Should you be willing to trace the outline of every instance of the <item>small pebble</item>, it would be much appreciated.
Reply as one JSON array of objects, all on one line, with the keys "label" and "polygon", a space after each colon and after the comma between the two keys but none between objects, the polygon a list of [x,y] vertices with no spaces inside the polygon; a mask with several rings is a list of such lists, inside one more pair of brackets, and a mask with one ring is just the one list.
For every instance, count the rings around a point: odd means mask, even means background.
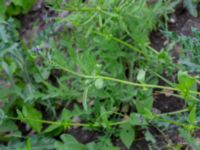
[{"label": "small pebble", "polygon": [[172,15],[169,20],[169,22],[173,24],[176,23],[176,19],[177,20],[175,15]]}]

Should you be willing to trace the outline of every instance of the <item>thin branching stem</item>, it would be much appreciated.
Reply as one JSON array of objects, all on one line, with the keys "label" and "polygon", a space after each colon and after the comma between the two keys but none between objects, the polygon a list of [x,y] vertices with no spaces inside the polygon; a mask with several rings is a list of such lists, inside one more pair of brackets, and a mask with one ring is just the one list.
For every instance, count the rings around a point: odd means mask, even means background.
[{"label": "thin branching stem", "polygon": [[[129,81],[119,79],[111,77],[98,75],[94,76],[87,75],[76,72],[69,69],[53,61],[51,61],[51,63],[54,67],[58,67],[58,68],[62,69],[62,70],[77,76],[88,79],[101,79],[115,82],[128,85],[134,86],[142,88],[154,88],[168,90],[176,91],[180,92],[181,90],[175,87],[171,87],[165,86],[157,85],[142,83],[131,82]],[[188,91],[192,94],[195,94],[200,95],[200,92],[196,91],[189,90],[191,91]]]}]

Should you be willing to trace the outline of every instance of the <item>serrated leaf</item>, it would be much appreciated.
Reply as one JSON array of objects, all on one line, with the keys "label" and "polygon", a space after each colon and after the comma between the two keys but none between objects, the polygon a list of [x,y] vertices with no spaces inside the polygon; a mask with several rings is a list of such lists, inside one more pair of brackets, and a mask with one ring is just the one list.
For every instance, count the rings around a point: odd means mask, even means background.
[{"label": "serrated leaf", "polygon": [[[178,87],[180,91],[182,96],[186,98],[190,96],[191,93],[190,92],[191,88],[192,90],[196,90],[196,86],[195,82],[196,84],[196,79],[193,77],[189,75],[188,74],[187,72],[183,71],[179,71],[178,74],[178,80],[179,84],[177,85],[177,89]],[[194,93],[193,96],[195,96]]]},{"label": "serrated leaf", "polygon": [[110,138],[106,136],[102,136],[104,137],[99,137],[97,144],[96,142],[95,145],[92,145],[94,149],[89,149],[92,150],[101,150],[99,149],[104,150],[118,150],[120,149],[114,146],[113,145]]},{"label": "serrated leaf", "polygon": [[188,130],[184,129],[179,129],[179,133],[182,138],[190,145],[192,149],[199,150],[200,149],[200,145],[198,144],[197,143],[195,139],[196,138],[193,138],[191,134]]},{"label": "serrated leaf", "polygon": [[[53,149],[55,140],[53,138],[49,138],[41,136],[35,135],[33,135],[28,138],[30,138],[29,145],[31,145],[31,150],[51,150]],[[21,140],[15,140],[14,142],[10,142],[10,143],[6,145],[2,144],[0,144],[0,149],[3,150],[28,150],[27,147],[26,142],[24,140],[20,141]]]},{"label": "serrated leaf", "polygon": [[0,125],[0,133],[9,132],[13,132],[18,130],[17,126],[13,121],[9,120],[7,120],[3,121]]},{"label": "serrated leaf", "polygon": [[66,134],[62,134],[64,135],[61,135],[62,142],[57,141],[55,144],[55,146],[56,150],[86,150],[86,147],[78,142],[73,136]]},{"label": "serrated leaf", "polygon": [[121,140],[128,149],[129,149],[135,139],[135,132],[134,128],[130,125],[128,124],[124,124],[122,127],[121,125],[122,129],[120,131],[120,138]]},{"label": "serrated leaf", "polygon": [[138,99],[135,101],[135,105],[138,113],[143,114],[145,114],[147,110],[151,111],[153,104],[153,100],[152,96],[148,96],[150,97],[145,97],[145,99]]},{"label": "serrated leaf", "polygon": [[147,125],[147,123],[145,119],[142,115],[135,113],[131,113],[130,117],[129,122],[131,125]]},{"label": "serrated leaf", "polygon": [[38,120],[42,120],[42,116],[41,112],[36,109],[33,107],[29,105],[25,105],[27,106],[23,106],[22,111],[21,113],[18,109],[17,111],[18,115],[22,122],[26,123],[34,130],[39,133],[40,133],[40,132],[42,128],[42,122]]},{"label": "serrated leaf", "polygon": [[[60,124],[54,124],[50,125],[42,132],[46,133],[56,136],[62,132],[64,128],[63,128],[64,126]],[[58,121],[61,122],[66,123],[64,122],[69,122],[71,118],[72,114],[68,109],[64,108],[62,111],[60,118]]]}]

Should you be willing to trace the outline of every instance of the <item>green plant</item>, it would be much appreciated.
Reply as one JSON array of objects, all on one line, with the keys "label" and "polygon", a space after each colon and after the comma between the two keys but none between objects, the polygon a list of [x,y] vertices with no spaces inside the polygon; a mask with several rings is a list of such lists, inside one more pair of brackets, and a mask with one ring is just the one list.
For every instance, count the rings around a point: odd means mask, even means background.
[{"label": "green plant", "polygon": [[[16,30],[19,27],[15,21],[11,19],[6,24],[2,23],[0,27],[0,46],[2,50],[0,54],[1,65],[0,69],[1,71],[0,78],[4,81],[1,85],[0,92],[2,93],[0,102],[6,107],[1,107],[0,116],[0,135],[1,139],[8,142],[8,147],[17,144],[17,148],[26,149],[36,148],[32,145],[39,142],[39,144],[51,143],[46,139],[50,138],[54,148],[59,149],[88,149],[115,150],[120,149],[112,144],[112,138],[119,138],[127,149],[131,149],[133,142],[137,140],[139,131],[143,130],[144,137],[149,143],[149,147],[155,147],[157,140],[151,129],[151,125],[156,126],[163,135],[164,126],[168,129],[173,125],[188,129],[190,134],[199,128],[196,121],[199,93],[196,87],[197,79],[180,68],[177,75],[178,81],[175,83],[167,80],[161,74],[165,71],[167,76],[173,76],[177,68],[173,62],[169,52],[164,49],[159,52],[150,47],[149,33],[156,27],[161,15],[166,15],[167,11],[172,9],[169,5],[172,1],[160,1],[154,4],[150,4],[145,0],[130,0],[124,1],[118,0],[112,1],[94,0],[83,2],[79,0],[67,2],[63,1],[47,1],[55,11],[62,13],[70,12],[69,16],[62,18],[58,15],[54,22],[45,31],[38,35],[37,39],[32,39],[30,48],[26,46]],[[162,114],[158,114],[153,111],[154,93],[154,89],[160,89],[160,93],[172,92],[171,95],[179,97],[185,100],[186,107],[181,110]],[[88,143],[84,145],[78,142],[75,138],[68,134],[63,134],[65,131],[75,127],[90,131],[103,131],[104,135],[99,136],[96,140]],[[24,136],[20,131],[20,126],[26,126],[26,132],[42,136],[40,142],[40,137],[37,137],[35,143],[32,141],[32,137]],[[160,80],[164,80],[167,85],[158,85]],[[17,138],[24,138],[26,142],[21,143]],[[189,117],[177,119],[182,114]],[[60,137],[60,140],[53,140],[54,137]],[[49,149],[48,146],[43,149]]]},{"label": "green plant", "polygon": [[169,39],[175,43],[176,43],[180,46],[179,51],[179,60],[178,60],[181,65],[188,71],[192,73],[199,73],[200,69],[200,63],[199,59],[200,53],[198,49],[199,49],[200,43],[199,41],[200,37],[200,32],[198,29],[194,28],[192,28],[192,35],[190,36],[182,35],[178,35],[174,33],[166,33],[166,35]]},{"label": "green plant", "polygon": [[[23,13],[27,13],[37,1],[38,0],[12,0],[8,1],[4,0],[1,0],[0,5],[1,10],[0,11],[0,16],[1,18],[2,19],[7,16],[13,16],[18,15]],[[3,20],[0,20],[0,22],[1,21]]]},{"label": "green plant", "polygon": [[189,13],[195,17],[199,16],[198,15],[197,6],[200,1],[198,0],[183,0],[183,3],[185,7],[189,12]]}]

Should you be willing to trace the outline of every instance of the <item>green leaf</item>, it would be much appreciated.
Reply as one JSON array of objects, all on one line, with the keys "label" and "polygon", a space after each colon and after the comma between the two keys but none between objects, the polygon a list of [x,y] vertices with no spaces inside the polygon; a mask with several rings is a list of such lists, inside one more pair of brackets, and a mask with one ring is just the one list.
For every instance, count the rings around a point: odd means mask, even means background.
[{"label": "green leaf", "polygon": [[95,87],[98,89],[102,89],[104,85],[103,79],[100,78],[96,80],[95,83]]},{"label": "green leaf", "polygon": [[7,8],[6,13],[10,16],[17,15],[21,13],[22,11],[22,7],[21,6],[9,5]]},{"label": "green leaf", "polygon": [[3,111],[4,110],[0,108],[0,126],[3,121],[4,123],[4,119],[6,118],[5,112]]},{"label": "green leaf", "polygon": [[18,130],[17,125],[12,121],[10,120],[7,120],[3,121],[0,125],[0,133],[11,132],[17,131]]},{"label": "green leaf", "polygon": [[1,0],[0,3],[0,23],[3,21],[5,16],[4,16],[6,11],[6,7],[4,2],[6,1]]},{"label": "green leaf", "polygon": [[179,132],[180,136],[190,145],[192,149],[199,150],[200,149],[200,145],[198,144],[197,143],[196,139],[192,137],[191,133],[187,130],[185,129],[180,129]]},{"label": "green leaf", "polygon": [[5,61],[2,61],[2,66],[6,74],[10,77],[12,77],[12,75],[10,71],[10,69],[8,65]]},{"label": "green leaf", "polygon": [[191,87],[195,82],[195,78],[194,78],[190,76],[189,76],[187,72],[183,71],[180,70],[178,73],[178,79],[179,83],[184,84],[182,83],[186,82],[185,85],[186,83],[187,87]]},{"label": "green leaf", "polygon": [[153,113],[148,109],[146,108],[144,108],[145,113],[142,115],[146,118],[144,119],[148,119],[152,120],[154,117]]},{"label": "green leaf", "polygon": [[119,147],[112,146],[112,143],[101,142],[103,143],[99,142],[100,143],[90,142],[92,143],[88,143],[87,146],[86,144],[87,150],[99,150],[97,149],[106,150],[120,150]]},{"label": "green leaf", "polygon": [[144,99],[140,99],[140,98],[135,101],[135,105],[138,113],[143,114],[145,114],[147,110],[151,111],[153,103],[153,99],[152,96],[148,96],[150,97],[145,97]]},{"label": "green leaf", "polygon": [[0,39],[4,40],[2,41],[6,43],[7,43],[9,39],[8,34],[6,32],[5,27],[0,25]]},{"label": "green leaf", "polygon": [[[120,149],[114,146],[113,145],[110,138],[106,136],[102,136],[104,137],[99,137],[98,140],[98,142],[94,144],[93,143],[90,149],[92,150],[118,150]],[[92,147],[95,149],[91,149]]]},{"label": "green leaf", "polygon": [[23,12],[25,12],[31,9],[32,7],[36,2],[36,0],[12,0],[12,3],[17,6],[15,6],[15,7],[19,6],[23,8]]},{"label": "green leaf", "polygon": [[40,133],[40,132],[42,128],[42,124],[41,119],[42,121],[42,116],[41,112],[36,109],[32,106],[28,105],[24,106],[23,105],[22,111],[21,113],[18,109],[17,111],[18,115],[22,122],[27,123],[31,128],[32,126],[32,129],[39,133]]},{"label": "green leaf", "polygon": [[189,74],[188,76],[188,73],[183,71],[179,71],[178,74],[178,80],[179,84],[177,85],[177,89],[178,87],[180,91],[182,96],[186,98],[187,98],[189,97],[191,93],[190,92],[191,89],[195,89],[196,88],[196,84],[194,83],[196,83],[196,79],[195,78],[190,76]]},{"label": "green leaf", "polygon": [[[65,127],[69,127],[68,126],[64,126],[60,124],[53,124],[51,125],[50,125],[42,132],[46,133],[50,133],[50,135],[52,135],[56,136],[60,134],[64,129]],[[72,112],[65,108],[64,108],[61,113],[60,117],[61,118],[57,121],[65,123],[71,122]]]},{"label": "green leaf", "polygon": [[148,141],[153,143],[154,145],[156,142],[156,140],[152,134],[148,131],[146,131],[145,134],[145,139]]},{"label": "green leaf", "polygon": [[89,87],[86,87],[84,91],[83,98],[83,102],[82,102],[84,110],[87,112],[88,110],[88,103],[87,105],[88,93]]},{"label": "green leaf", "polygon": [[195,17],[199,16],[198,15],[197,8],[196,9],[196,4],[194,4],[192,0],[184,0],[183,3],[184,1],[184,5],[190,13],[192,15]]},{"label": "green leaf", "polygon": [[62,110],[61,116],[61,120],[64,121],[71,121],[72,112],[65,108]]},{"label": "green leaf", "polygon": [[197,105],[193,106],[192,110],[190,112],[189,116],[189,120],[190,124],[195,124],[196,116],[196,106]]},{"label": "green leaf", "polygon": [[26,148],[27,150],[31,150],[31,144],[29,136],[26,141]]},{"label": "green leaf", "polygon": [[23,6],[23,0],[12,0],[12,3],[17,6]]},{"label": "green leaf", "polygon": [[131,113],[130,117],[129,122],[131,125],[147,125],[147,123],[145,119],[142,115],[135,113]]},{"label": "green leaf", "polygon": [[137,80],[141,83],[144,83],[145,81],[145,76],[146,72],[142,69],[140,70],[139,71],[137,76]]},{"label": "green leaf", "polygon": [[41,136],[35,135],[33,135],[26,138],[30,139],[29,141],[25,142],[25,140],[16,140],[12,142],[9,142],[9,144],[5,146],[4,144],[0,144],[0,149],[3,150],[28,150],[28,146],[30,148],[31,146],[31,150],[50,150],[54,149],[54,144],[55,140],[53,138],[49,138]]},{"label": "green leaf", "polygon": [[122,128],[120,131],[120,138],[121,140],[128,149],[129,149],[135,139],[135,131],[133,127],[129,124],[125,124],[121,126]]},{"label": "green leaf", "polygon": [[33,75],[33,76],[36,82],[38,83],[48,79],[48,78],[50,74],[50,73],[49,69],[45,67],[46,68],[42,67],[38,67],[38,71],[39,69],[38,74],[36,71]]},{"label": "green leaf", "polygon": [[86,150],[86,147],[78,142],[73,136],[66,134],[62,134],[64,135],[61,135],[62,142],[57,141],[56,143],[55,141],[55,146],[56,150]]},{"label": "green leaf", "polygon": [[51,125],[46,128],[43,132],[44,133],[49,133],[56,130],[60,127],[62,126],[60,125],[56,124],[58,125]]}]

